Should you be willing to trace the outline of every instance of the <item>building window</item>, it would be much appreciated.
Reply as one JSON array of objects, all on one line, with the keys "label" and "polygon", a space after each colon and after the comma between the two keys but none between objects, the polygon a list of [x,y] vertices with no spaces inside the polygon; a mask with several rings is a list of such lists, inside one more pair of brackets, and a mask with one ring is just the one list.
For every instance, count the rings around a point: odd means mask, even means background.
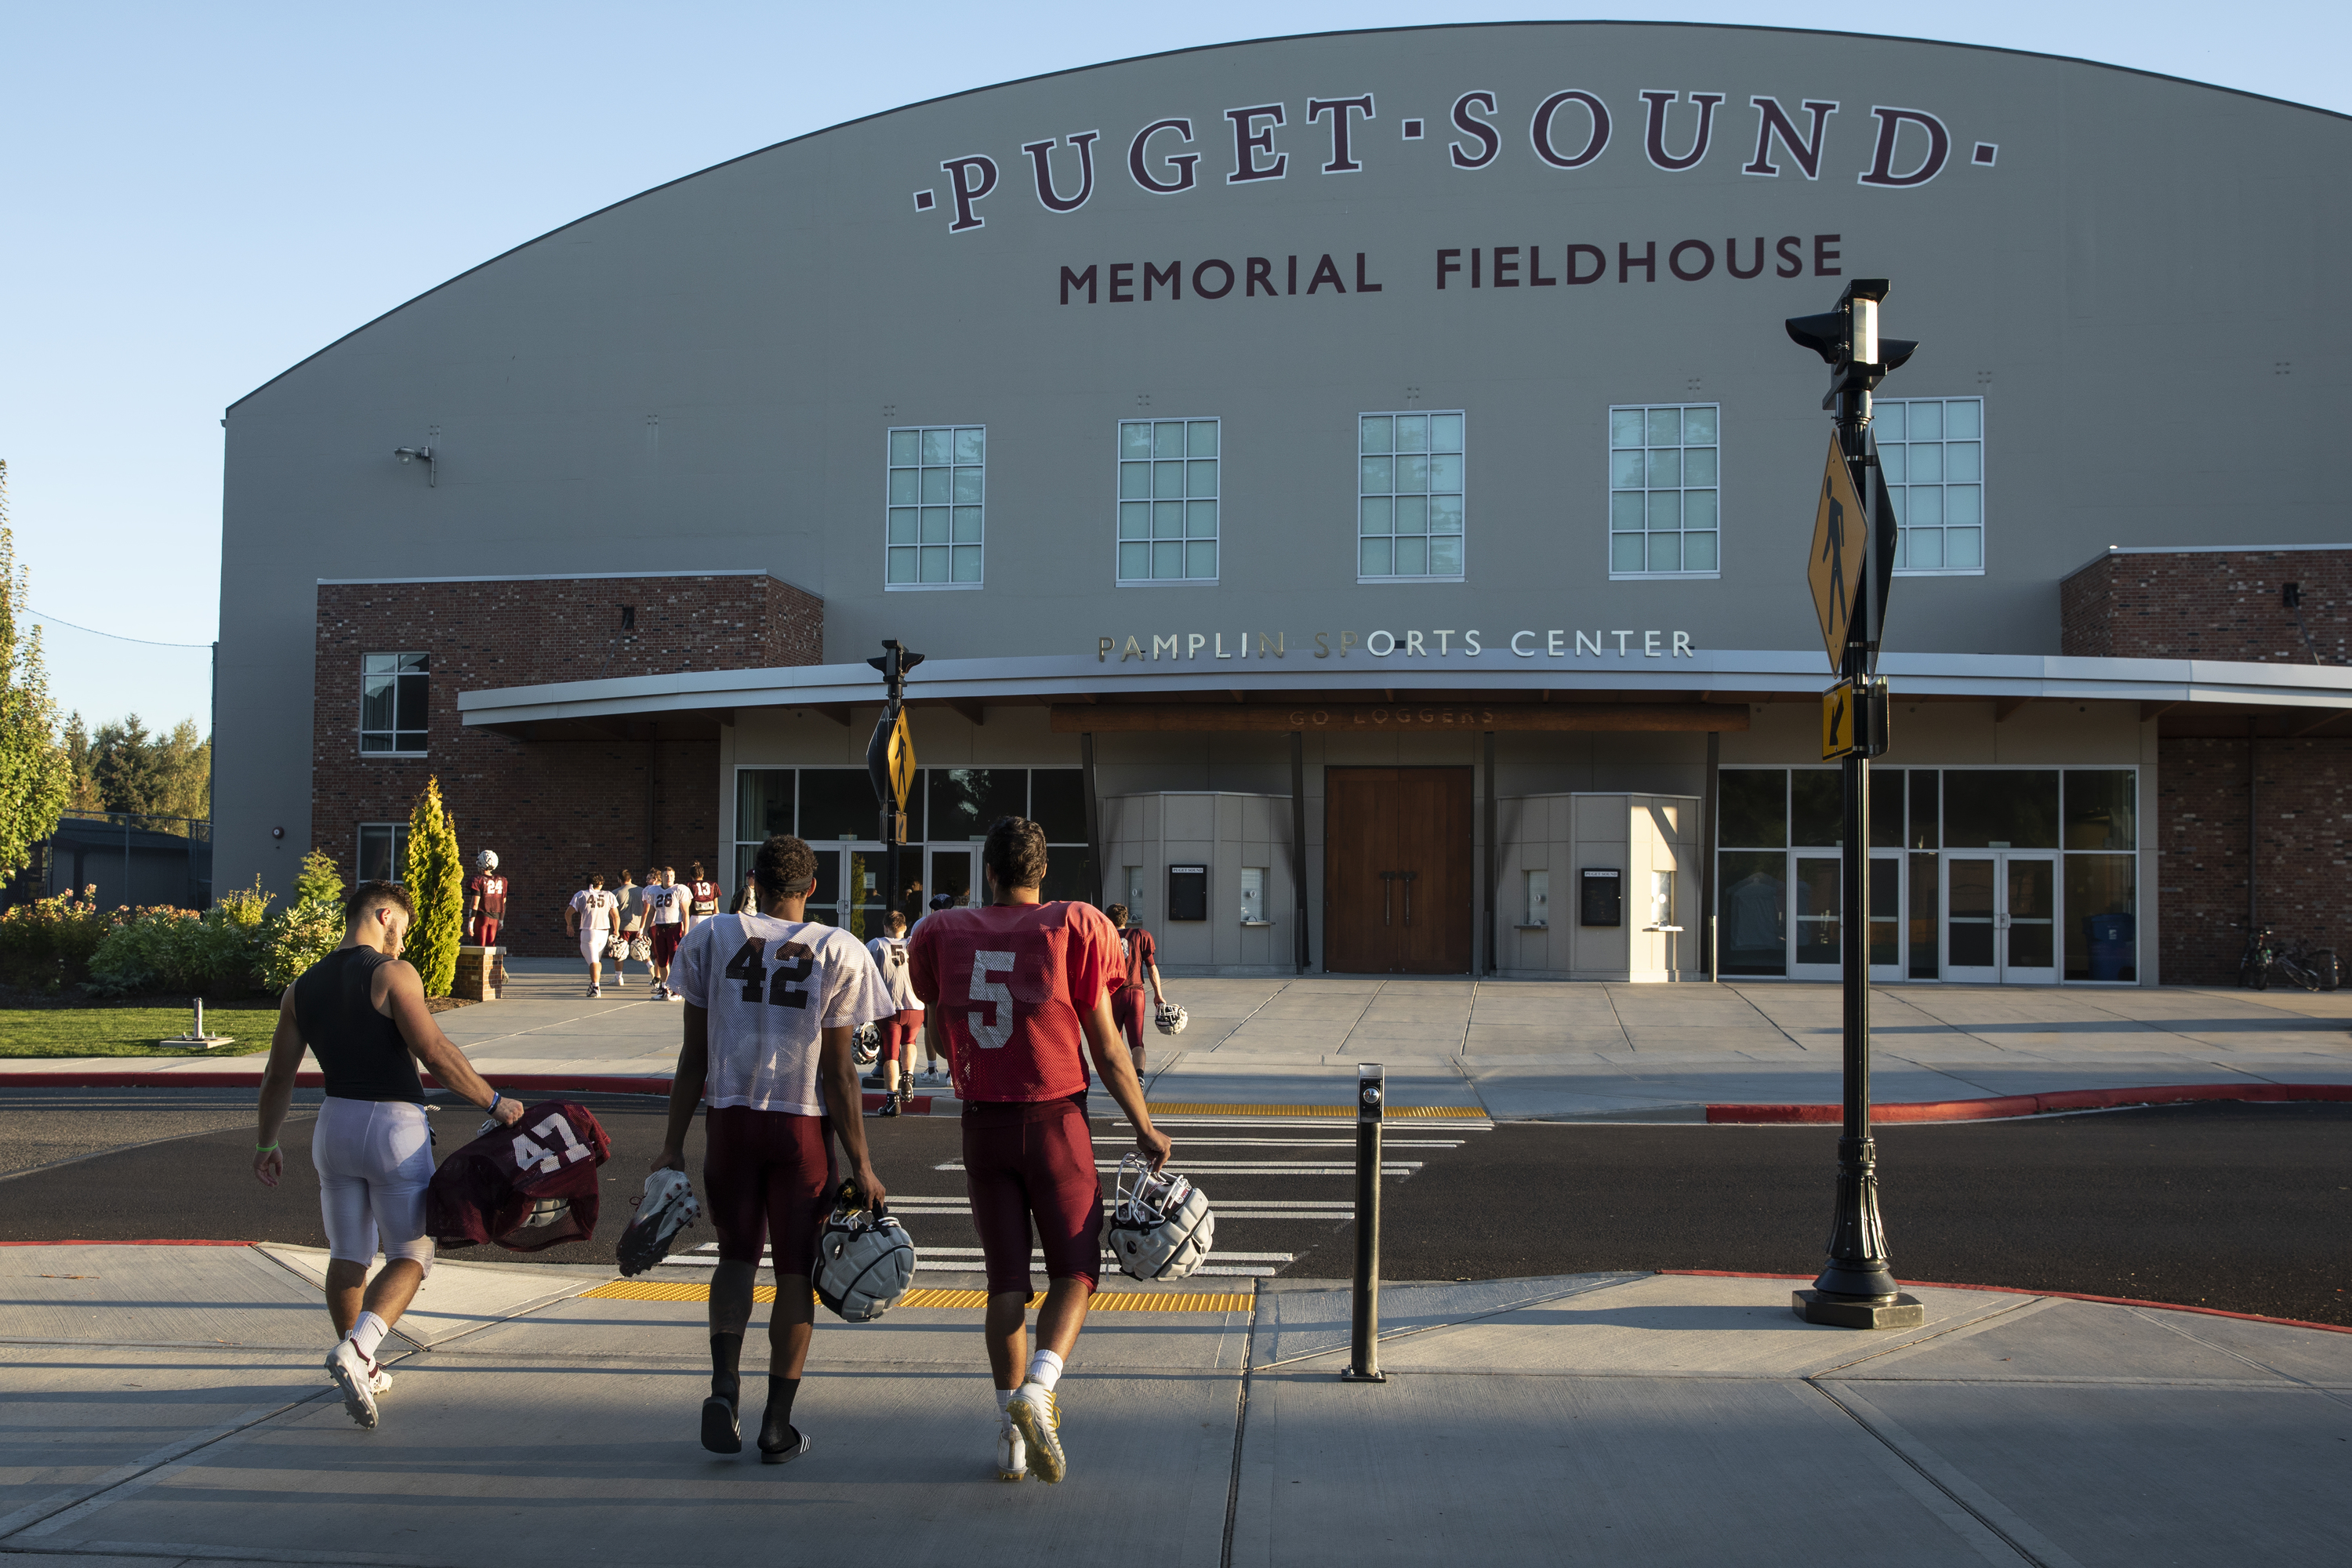
[{"label": "building window", "polygon": [[1983,573],[1983,400],[1977,398],[1877,401],[1872,426],[1898,523],[1896,571],[1906,573]]},{"label": "building window", "polygon": [[372,653],[363,655],[360,750],[364,753],[422,754],[426,752],[427,697],[430,656],[423,653]]},{"label": "building window", "polygon": [[1122,585],[1171,582],[1215,582],[1219,572],[1220,421],[1214,418],[1122,421],[1118,426],[1117,581]]},{"label": "building window", "polygon": [[1610,411],[1610,569],[1612,577],[1717,574],[1719,563],[1719,405],[1614,406]]},{"label": "building window", "polygon": [[985,428],[977,426],[895,427],[887,431],[886,586],[892,589],[977,588],[982,584]]},{"label": "building window", "polygon": [[1359,579],[1424,578],[1460,579],[1464,574],[1464,413],[1457,412],[1363,414],[1359,418]]},{"label": "building window", "polygon": [[404,881],[409,827],[406,823],[360,824],[358,830],[358,880]]}]

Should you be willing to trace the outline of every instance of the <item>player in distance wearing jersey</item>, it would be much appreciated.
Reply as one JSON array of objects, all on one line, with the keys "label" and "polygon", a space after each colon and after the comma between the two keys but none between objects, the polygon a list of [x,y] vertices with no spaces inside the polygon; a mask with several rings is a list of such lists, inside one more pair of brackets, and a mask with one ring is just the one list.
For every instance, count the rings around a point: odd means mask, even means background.
[{"label": "player in distance wearing jersey", "polygon": [[[1167,1161],[1171,1143],[1153,1128],[1139,1081],[1110,1013],[1108,988],[1124,969],[1118,936],[1100,911],[1083,902],[1039,900],[1047,864],[1044,830],[1034,822],[1008,816],[992,826],[983,852],[987,906],[936,910],[916,926],[908,942],[913,990],[925,1005],[926,1030],[945,1047],[961,1111],[967,1192],[987,1271],[986,1342],[1001,1414],[996,1452],[1000,1479],[1020,1480],[1032,1461],[1046,1482],[1059,1482],[1067,1469],[1055,1390],[1084,1324],[1101,1262],[1102,1198],[1087,1112],[1086,1054],[1136,1131],[1136,1143],[1156,1170]],[[1030,1237],[1033,1221],[1049,1279],[1034,1355],[1027,1354]]]},{"label": "player in distance wearing jersey", "polygon": [[685,1001],[683,1045],[673,1084],[666,1141],[651,1169],[684,1169],[684,1145],[698,1100],[708,1099],[703,1189],[720,1247],[708,1304],[713,1377],[702,1411],[701,1444],[715,1453],[740,1452],[740,1362],[763,1241],[772,1246],[775,1285],[767,1401],[757,1441],[763,1463],[786,1463],[810,1447],[790,1418],[813,1335],[812,1284],[817,1237],[835,1198],[835,1175],[827,1132],[839,1136],[863,1205],[874,1206],[887,1196],[868,1159],[853,1044],[855,1030],[896,1013],[868,953],[847,931],[805,921],[805,902],[817,876],[814,852],[798,837],[776,837],[761,845],[752,870],[762,907],[758,913],[715,915],[696,923],[681,946],[670,982]]}]

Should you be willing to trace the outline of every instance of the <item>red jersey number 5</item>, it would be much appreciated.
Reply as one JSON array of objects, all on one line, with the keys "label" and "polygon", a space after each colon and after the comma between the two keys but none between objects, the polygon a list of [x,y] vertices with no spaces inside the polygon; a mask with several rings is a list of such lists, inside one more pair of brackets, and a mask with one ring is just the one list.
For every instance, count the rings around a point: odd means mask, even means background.
[{"label": "red jersey number 5", "polygon": [[[976,1045],[982,1049],[1000,1049],[1010,1042],[1013,1026],[1013,998],[1007,987],[988,978],[992,970],[1003,972],[1008,980],[1014,967],[1014,954],[1002,951],[979,951],[974,953],[970,994],[973,1005],[970,1014],[970,1025]],[[993,1022],[986,1016],[992,1010]]]}]

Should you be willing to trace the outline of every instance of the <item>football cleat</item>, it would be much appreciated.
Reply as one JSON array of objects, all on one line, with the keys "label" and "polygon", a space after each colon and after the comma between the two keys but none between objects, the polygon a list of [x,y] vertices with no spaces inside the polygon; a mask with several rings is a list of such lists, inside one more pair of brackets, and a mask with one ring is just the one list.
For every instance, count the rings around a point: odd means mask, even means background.
[{"label": "football cleat", "polygon": [[348,1339],[340,1341],[326,1359],[325,1366],[341,1393],[345,1408],[359,1427],[372,1430],[378,1425],[378,1414],[374,1401],[371,1363]]},{"label": "football cleat", "polygon": [[910,1239],[901,1224],[887,1213],[887,1204],[870,1211],[851,1207],[855,1195],[851,1183],[844,1182],[836,1208],[817,1237],[817,1262],[813,1286],[823,1305],[848,1322],[877,1321],[903,1300],[911,1286],[918,1258]]},{"label": "football cleat", "polygon": [[[368,1384],[371,1394],[379,1399],[389,1391],[393,1381],[390,1373],[378,1363],[369,1363]],[[336,1382],[330,1367],[330,1383]]]},{"label": "football cleat", "polygon": [[1025,1443],[1020,1432],[1008,1419],[999,1423],[996,1451],[997,1479],[1014,1483],[1025,1479],[1027,1470]]},{"label": "football cleat", "polygon": [[635,1202],[636,1212],[616,1243],[615,1249],[621,1273],[625,1278],[641,1274],[660,1263],[668,1255],[677,1236],[699,1216],[701,1209],[684,1172],[667,1169],[653,1173],[646,1180],[643,1194]]},{"label": "football cleat", "polygon": [[1153,1173],[1140,1154],[1129,1153],[1123,1159],[1115,1181],[1113,1211],[1107,1240],[1122,1270],[1135,1279],[1172,1279],[1189,1277],[1205,1261],[1214,1239],[1214,1218],[1205,1196],[1189,1179],[1164,1172]]},{"label": "football cleat", "polygon": [[1185,1009],[1173,1004],[1162,1004],[1155,1014],[1155,1026],[1163,1035],[1173,1036],[1182,1033],[1190,1018]]},{"label": "football cleat", "polygon": [[1026,1457],[1034,1460],[1039,1478],[1050,1484],[1061,1482],[1066,1473],[1066,1457],[1058,1432],[1058,1411],[1054,1393],[1036,1383],[1025,1383],[1011,1400],[1007,1410],[1025,1446]]},{"label": "football cleat", "polygon": [[586,989],[586,997],[593,999],[601,997],[601,986],[593,984]]}]

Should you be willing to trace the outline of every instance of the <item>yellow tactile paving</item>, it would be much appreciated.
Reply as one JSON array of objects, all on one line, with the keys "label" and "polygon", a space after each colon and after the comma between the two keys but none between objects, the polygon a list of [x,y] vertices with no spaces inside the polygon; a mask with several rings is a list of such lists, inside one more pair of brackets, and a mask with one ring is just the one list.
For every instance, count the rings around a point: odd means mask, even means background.
[{"label": "yellow tactile paving", "polygon": [[[1343,1118],[1353,1119],[1357,1113],[1352,1106],[1282,1104],[1152,1103],[1148,1107],[1154,1115],[1214,1115]],[[1453,1107],[1400,1107],[1391,1105],[1386,1109],[1387,1119],[1447,1119],[1486,1120],[1489,1114],[1482,1109]]]},{"label": "yellow tactile paving", "polygon": [[[1200,1312],[1250,1311],[1254,1303],[1253,1294],[1243,1292],[1108,1291],[1094,1295],[1091,1311]],[[583,1293],[583,1299],[680,1301],[707,1300],[709,1288],[706,1282],[614,1280]],[[987,1294],[982,1290],[916,1289],[898,1304],[902,1307],[978,1310],[986,1305]],[[772,1303],[776,1294],[773,1287],[755,1287],[755,1302]],[[1030,1306],[1037,1306],[1045,1299],[1042,1293],[1032,1298]]]}]

